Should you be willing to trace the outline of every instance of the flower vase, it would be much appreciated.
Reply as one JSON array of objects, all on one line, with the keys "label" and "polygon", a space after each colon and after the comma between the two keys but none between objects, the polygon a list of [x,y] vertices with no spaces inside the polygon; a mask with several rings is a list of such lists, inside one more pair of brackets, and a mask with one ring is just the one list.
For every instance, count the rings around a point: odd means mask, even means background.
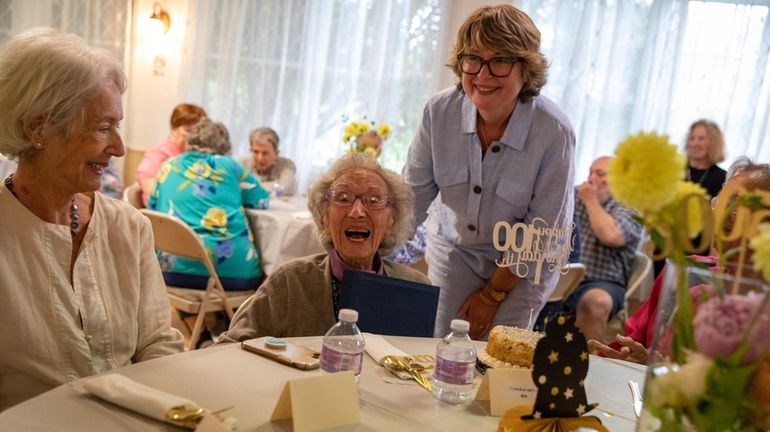
[{"label": "flower vase", "polygon": [[737,267],[721,272],[691,265],[678,265],[670,260],[666,268],[658,306],[653,338],[648,357],[648,369],[644,393],[644,407],[636,431],[761,431],[770,429],[770,306],[770,289],[764,281],[756,278],[750,266]]}]

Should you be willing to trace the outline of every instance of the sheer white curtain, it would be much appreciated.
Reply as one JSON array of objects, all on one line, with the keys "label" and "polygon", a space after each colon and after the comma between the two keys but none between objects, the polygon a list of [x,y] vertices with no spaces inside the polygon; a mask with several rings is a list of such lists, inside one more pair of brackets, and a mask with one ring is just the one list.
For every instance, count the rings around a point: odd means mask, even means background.
[{"label": "sheer white curtain", "polygon": [[32,27],[43,26],[58,28],[78,35],[87,40],[90,44],[104,48],[112,52],[119,61],[124,62],[128,20],[131,1],[123,0],[0,0],[0,43],[4,43],[7,39]]},{"label": "sheer white curtain", "polygon": [[650,0],[613,1],[609,0],[554,0],[534,1],[524,0],[521,6],[532,18],[542,32],[544,52],[551,62],[549,82],[542,92],[557,102],[568,115],[576,129],[578,180],[586,178],[590,162],[598,156],[612,153],[615,147],[626,135],[642,130],[668,133],[672,142],[683,144],[689,125],[698,118],[708,118],[717,122],[724,131],[728,158],[723,167],[738,156],[747,155],[758,161],[770,160],[770,135],[767,127],[770,116],[770,68],[770,22],[768,18],[768,1],[724,1]]},{"label": "sheer white curtain", "polygon": [[281,138],[280,151],[297,164],[301,190],[332,160],[342,154],[343,117],[391,123],[394,135],[385,143],[382,159],[387,166],[400,171],[424,103],[432,93],[438,90],[439,76],[447,51],[443,44],[444,23],[441,17],[444,0],[359,1],[349,0],[320,1],[306,0],[198,0],[192,4],[187,32],[189,52],[183,53],[182,99],[200,102],[212,118],[224,122],[230,131],[235,155],[245,155],[248,150],[248,132],[255,127],[268,126],[275,128]]}]

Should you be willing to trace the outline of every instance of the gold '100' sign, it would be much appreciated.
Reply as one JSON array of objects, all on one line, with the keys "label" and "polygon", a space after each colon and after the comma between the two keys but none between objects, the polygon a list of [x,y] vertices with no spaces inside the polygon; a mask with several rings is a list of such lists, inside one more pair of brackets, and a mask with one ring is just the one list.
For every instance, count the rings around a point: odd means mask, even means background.
[{"label": "gold '100' sign", "polygon": [[[763,191],[748,191],[740,184],[733,182],[728,182],[719,194],[713,209],[708,201],[702,196],[693,194],[687,197],[680,202],[678,209],[678,221],[681,228],[675,232],[662,233],[662,244],[659,253],[654,256],[655,259],[661,259],[669,255],[674,242],[673,236],[677,236],[676,240],[682,245],[686,253],[700,253],[707,251],[713,237],[717,236],[724,244],[742,244],[757,234],[760,223],[770,220],[770,193]],[[688,211],[692,202],[696,203],[699,210],[703,228],[697,245],[693,244],[693,240],[690,236]]]}]

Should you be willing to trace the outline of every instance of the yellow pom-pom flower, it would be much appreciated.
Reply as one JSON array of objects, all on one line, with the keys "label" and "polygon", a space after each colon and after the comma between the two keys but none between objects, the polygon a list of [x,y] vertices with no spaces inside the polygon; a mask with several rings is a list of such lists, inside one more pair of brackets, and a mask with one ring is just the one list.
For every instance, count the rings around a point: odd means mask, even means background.
[{"label": "yellow pom-pom flower", "polygon": [[761,272],[763,277],[766,281],[770,281],[770,224],[761,224],[758,229],[758,233],[750,242],[750,246],[753,250],[752,259],[754,270]]},{"label": "yellow pom-pom flower", "polygon": [[619,144],[615,151],[615,157],[608,166],[608,181],[611,194],[618,201],[644,214],[656,212],[674,200],[676,195],[678,181],[684,177],[685,158],[678,154],[676,146],[669,143],[666,135],[640,132],[627,138]]},{"label": "yellow pom-pom flower", "polygon": [[[380,123],[375,127],[375,122],[357,121],[352,121],[344,127],[342,138],[344,143],[348,146],[347,153],[365,153],[377,157],[380,153],[383,141],[387,139],[391,131],[390,125],[386,123]],[[366,139],[362,139],[366,134]]]},{"label": "yellow pom-pom flower", "polygon": [[379,124],[377,129],[377,133],[383,140],[387,138],[390,132],[390,126],[386,123],[382,123],[380,124]]},{"label": "yellow pom-pom flower", "polygon": [[674,217],[678,218],[680,204],[683,200],[687,199],[687,205],[686,209],[688,233],[689,237],[693,238],[697,236],[703,228],[702,206],[698,203],[705,200],[707,203],[709,199],[707,192],[698,184],[687,181],[679,181],[673,207]]}]

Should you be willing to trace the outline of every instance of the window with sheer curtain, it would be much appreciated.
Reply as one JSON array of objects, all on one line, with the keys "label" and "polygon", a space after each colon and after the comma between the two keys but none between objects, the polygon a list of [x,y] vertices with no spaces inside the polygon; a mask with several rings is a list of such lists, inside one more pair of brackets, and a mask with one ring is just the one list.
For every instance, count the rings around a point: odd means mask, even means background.
[{"label": "window with sheer curtain", "polygon": [[113,53],[122,64],[125,58],[126,39],[130,2],[123,0],[63,0],[43,1],[21,0],[0,0],[0,44],[4,44],[10,37],[32,27],[43,26],[56,28],[79,35],[88,41],[91,45],[101,47]]},{"label": "window with sheer curtain", "polygon": [[571,119],[576,130],[578,179],[586,178],[590,162],[600,155],[611,154],[618,142],[630,133],[653,130],[669,134],[671,142],[683,144],[690,124],[700,118],[712,119],[720,125],[725,136],[727,159],[722,165],[726,168],[731,161],[742,154],[764,162],[770,160],[770,58],[770,21],[768,17],[769,1],[605,0],[524,0],[521,5],[541,30],[544,52],[550,61],[549,82],[542,92],[555,101]]},{"label": "window with sheer curtain", "polygon": [[393,133],[385,144],[381,160],[390,168],[400,171],[424,104],[432,93],[438,90],[440,72],[448,53],[443,45],[444,23],[442,19],[444,0],[333,0],[325,1],[303,0],[198,0],[191,5],[187,35],[193,39],[186,43],[190,49],[184,58],[182,86],[187,100],[200,101],[211,117],[225,123],[230,132],[235,154],[241,156],[248,154],[248,132],[256,127],[267,126],[274,128],[280,136],[280,153],[296,162],[302,190],[334,159],[344,152],[342,141],[343,117],[390,123]]}]

